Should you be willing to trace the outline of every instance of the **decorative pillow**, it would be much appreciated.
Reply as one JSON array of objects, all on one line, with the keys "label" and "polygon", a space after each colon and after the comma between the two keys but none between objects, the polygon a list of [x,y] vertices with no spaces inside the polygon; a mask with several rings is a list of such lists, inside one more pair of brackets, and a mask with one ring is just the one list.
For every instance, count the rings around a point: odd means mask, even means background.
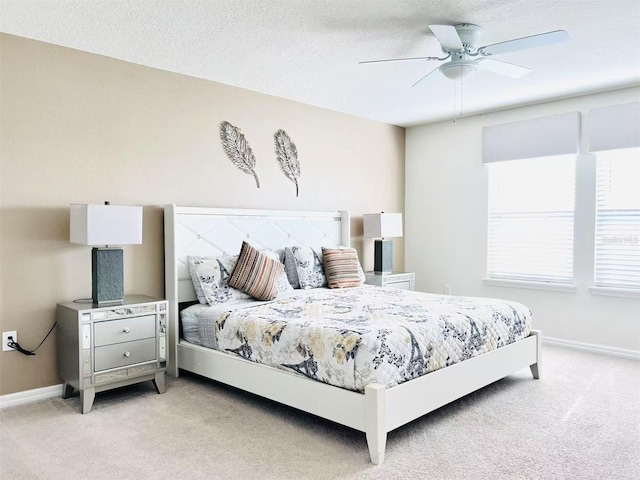
[{"label": "decorative pillow", "polygon": [[[281,293],[285,291],[291,291],[295,288],[290,284],[288,277],[286,273],[286,266],[285,268],[278,278],[277,287],[278,293]],[[277,252],[270,250],[265,249],[260,252],[275,260],[282,264],[280,256]]]},{"label": "decorative pillow", "polygon": [[301,289],[308,289],[325,287],[327,284],[321,260],[311,247],[293,246],[291,250],[294,256],[299,283]]},{"label": "decorative pillow", "polygon": [[223,285],[226,284],[230,292],[231,297],[230,300],[238,300],[250,298],[249,295],[239,290],[228,285],[228,281],[234,269],[238,259],[238,255],[223,255],[216,258],[220,266],[222,273],[222,279]]},{"label": "decorative pillow", "polygon": [[242,292],[233,288],[228,285],[228,280],[230,273],[233,269],[237,256],[225,256],[216,258],[212,257],[204,257],[188,256],[189,269],[192,280],[199,302],[205,305],[212,305],[226,302],[231,300],[244,299],[250,297]]},{"label": "decorative pillow", "polygon": [[285,248],[283,263],[286,275],[289,283],[293,289],[300,289],[300,284],[297,272],[296,264],[293,252],[290,247]]},{"label": "decorative pillow", "polygon": [[208,303],[204,295],[203,289],[201,283],[205,279],[201,279],[198,273],[196,265],[201,263],[199,259],[202,257],[195,257],[189,256],[188,261],[189,271],[197,298],[200,303],[206,306]]},{"label": "decorative pillow", "polygon": [[233,271],[229,279],[229,285],[242,291],[259,300],[272,300],[277,296],[278,290],[277,291],[278,277],[284,272],[284,266],[279,261],[272,258],[256,249],[246,242],[243,242],[237,262]]},{"label": "decorative pillow", "polygon": [[[358,258],[358,264],[359,276],[361,280],[361,285],[364,285],[366,281],[366,277],[363,269]],[[350,249],[351,247],[340,246],[337,248],[342,249]],[[357,255],[357,250],[356,253]]]},{"label": "decorative pillow", "polygon": [[322,247],[324,267],[329,288],[343,288],[356,287],[362,285],[361,270],[356,249],[350,248],[339,248],[335,249]]},{"label": "decorative pillow", "polygon": [[[224,266],[227,272],[227,278],[234,269],[239,255],[226,255],[228,256],[217,257]],[[278,279],[278,293],[286,291],[292,291],[293,287],[290,285],[284,270]],[[280,255],[276,252],[268,249],[264,249],[259,251],[280,263]],[[242,295],[242,298],[248,298],[249,296],[233,288],[232,290]]]}]

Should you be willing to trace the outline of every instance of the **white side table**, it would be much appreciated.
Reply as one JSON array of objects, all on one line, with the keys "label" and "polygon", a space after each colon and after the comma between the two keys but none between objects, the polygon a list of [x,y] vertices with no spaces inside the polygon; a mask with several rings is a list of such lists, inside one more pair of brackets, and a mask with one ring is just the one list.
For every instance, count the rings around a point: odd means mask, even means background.
[{"label": "white side table", "polygon": [[415,290],[415,272],[400,272],[378,273],[371,271],[365,273],[365,284],[374,285],[382,287],[394,288],[408,290]]}]

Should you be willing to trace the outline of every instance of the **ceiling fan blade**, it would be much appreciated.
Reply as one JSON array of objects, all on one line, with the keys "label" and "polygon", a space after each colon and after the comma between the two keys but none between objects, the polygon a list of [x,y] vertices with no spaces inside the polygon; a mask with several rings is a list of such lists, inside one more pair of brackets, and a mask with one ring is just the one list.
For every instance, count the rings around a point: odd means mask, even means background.
[{"label": "ceiling fan blade", "polygon": [[570,38],[567,32],[563,30],[559,30],[511,40],[481,47],[477,50],[482,54],[494,55],[530,48],[545,46],[564,42],[569,40]]},{"label": "ceiling fan blade", "polygon": [[406,58],[384,59],[380,60],[362,61],[357,63],[362,64],[368,64],[372,63],[391,62],[400,61],[421,60],[438,60],[438,58],[436,57],[412,57],[410,58]]},{"label": "ceiling fan blade", "polygon": [[506,62],[488,58],[482,58],[475,61],[479,69],[507,76],[513,78],[519,78],[524,76],[533,71],[529,68]]},{"label": "ceiling fan blade", "polygon": [[458,51],[462,51],[464,48],[459,36],[454,26],[446,25],[429,25],[429,27],[435,36],[445,50]]},{"label": "ceiling fan blade", "polygon": [[422,77],[411,86],[414,87],[426,79],[426,78],[439,69],[439,67],[436,67]]}]

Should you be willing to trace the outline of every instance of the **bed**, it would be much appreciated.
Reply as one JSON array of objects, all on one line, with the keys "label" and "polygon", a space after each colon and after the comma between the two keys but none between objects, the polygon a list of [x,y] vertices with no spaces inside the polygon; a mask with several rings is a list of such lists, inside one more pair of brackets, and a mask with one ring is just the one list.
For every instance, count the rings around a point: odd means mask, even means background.
[{"label": "bed", "polygon": [[[180,336],[180,309],[197,299],[186,260],[190,256],[214,256],[237,253],[245,240],[260,248],[277,250],[287,246],[306,245],[320,252],[322,247],[348,246],[350,242],[350,219],[347,211],[312,212],[222,209],[167,205],[165,209],[165,255],[166,295],[169,302],[169,337],[168,372],[176,377],[183,369],[322,417],[365,433],[372,463],[379,464],[384,461],[387,433],[456,399],[529,366],[535,379],[540,377],[540,331],[530,330],[524,306],[516,312],[513,303],[481,299],[480,307],[463,297],[429,296],[429,309],[440,309],[453,302],[458,316],[467,316],[466,307],[483,310],[485,317],[504,314],[500,309],[514,310],[515,318],[522,323],[515,326],[513,320],[504,321],[511,327],[492,336],[495,345],[490,349],[477,345],[459,352],[460,362],[450,363],[450,354],[439,352],[416,352],[415,336],[423,335],[413,323],[408,329],[399,324],[396,332],[412,354],[406,354],[407,364],[401,368],[386,368],[391,373],[383,375],[366,365],[376,360],[373,348],[369,359],[351,362],[333,351],[332,362],[317,365],[313,371],[299,367],[300,363],[280,361],[280,368],[259,362],[272,355],[253,346],[254,357],[241,354],[237,344],[237,326],[260,318],[277,323],[276,314],[284,309],[299,312],[306,305],[338,297],[329,316],[334,323],[338,306],[362,321],[358,328],[349,328],[363,337],[380,326],[376,322],[381,308],[367,309],[367,304],[379,301],[389,306],[384,322],[417,308],[425,294],[387,290],[369,286],[347,289],[288,292],[272,302],[257,302],[254,306],[245,304],[222,316],[223,309],[210,315],[211,326],[207,327],[202,317],[213,311],[210,307],[195,306],[188,309],[196,319],[186,323],[185,335],[190,342]],[[220,321],[227,335],[193,335],[195,330],[220,332]],[[394,305],[407,305],[405,309],[394,313]],[[420,359],[431,359],[431,370]],[[344,354],[354,359],[352,350],[345,350]],[[302,325],[307,329],[311,323],[307,318]],[[446,331],[455,336],[455,325]],[[352,365],[355,371],[340,370]],[[353,321],[340,317],[339,322]],[[357,306],[360,296],[364,305]]]}]

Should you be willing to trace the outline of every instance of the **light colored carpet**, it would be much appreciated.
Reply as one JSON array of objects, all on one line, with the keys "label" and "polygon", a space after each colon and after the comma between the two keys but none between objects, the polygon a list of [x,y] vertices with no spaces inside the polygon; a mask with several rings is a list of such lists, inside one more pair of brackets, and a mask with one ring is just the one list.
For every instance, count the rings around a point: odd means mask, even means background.
[{"label": "light colored carpet", "polygon": [[67,400],[56,399],[0,410],[0,479],[17,479],[388,479],[640,479],[640,362],[544,346],[543,379],[535,381],[526,369],[389,433],[385,465],[374,466],[369,461],[364,434],[204,379],[185,375],[169,380],[166,395],[156,395],[151,382],[97,394],[92,413],[80,415],[78,396]]}]

